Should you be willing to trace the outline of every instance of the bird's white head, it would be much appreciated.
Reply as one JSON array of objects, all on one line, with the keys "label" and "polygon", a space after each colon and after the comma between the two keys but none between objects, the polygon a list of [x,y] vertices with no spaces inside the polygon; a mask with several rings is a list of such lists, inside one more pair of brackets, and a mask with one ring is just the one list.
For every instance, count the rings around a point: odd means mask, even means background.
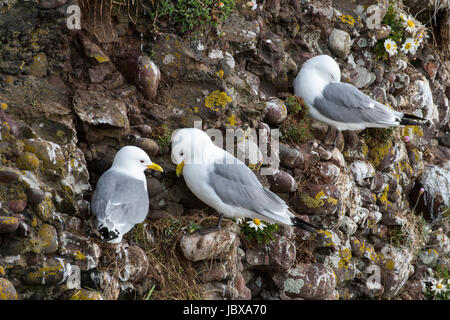
[{"label": "bird's white head", "polygon": [[135,171],[143,172],[147,169],[151,169],[162,172],[163,170],[160,166],[152,162],[150,158],[145,151],[138,147],[134,146],[123,146],[117,153],[114,159],[113,163],[112,168],[125,170],[130,172]]},{"label": "bird's white head", "polygon": [[328,82],[340,82],[341,72],[339,66],[333,58],[327,55],[318,55],[308,60],[302,65],[301,70],[305,70],[308,71],[313,70],[324,80]]},{"label": "bird's white head", "polygon": [[208,148],[214,145],[207,133],[199,129],[193,128],[184,128],[175,131],[171,138],[172,146],[171,158],[173,163],[177,165],[177,175],[179,176],[181,173],[185,164],[198,164],[205,163],[209,157]]}]

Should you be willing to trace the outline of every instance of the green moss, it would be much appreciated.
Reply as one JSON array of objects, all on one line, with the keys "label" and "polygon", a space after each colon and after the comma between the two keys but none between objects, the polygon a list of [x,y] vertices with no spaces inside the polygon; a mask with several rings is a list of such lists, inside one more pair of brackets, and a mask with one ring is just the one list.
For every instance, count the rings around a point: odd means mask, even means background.
[{"label": "green moss", "polygon": [[235,0],[164,0],[140,1],[118,0],[110,3],[106,2],[99,2],[98,7],[101,5],[112,6],[105,10],[112,11],[128,11],[124,13],[128,16],[132,23],[137,24],[139,29],[149,26],[156,32],[163,26],[178,32],[183,33],[194,30],[206,25],[217,27],[222,23],[231,12],[235,5]]},{"label": "green moss", "polygon": [[301,98],[295,96],[295,95],[291,95],[287,97],[285,101],[285,104],[288,110],[289,114],[298,114],[301,109],[302,111],[303,103],[303,102]]},{"label": "green moss", "polygon": [[301,143],[306,141],[312,138],[312,135],[309,128],[309,124],[303,121],[299,121],[287,120],[282,124],[281,129],[282,134],[281,139],[284,142],[288,142]]},{"label": "green moss", "polygon": [[173,133],[173,130],[167,127],[167,125],[163,124],[164,125],[155,128],[152,134],[152,138],[156,141],[160,148],[161,153],[168,150],[170,146],[172,133]]},{"label": "green moss", "polygon": [[393,246],[400,247],[405,244],[407,236],[403,231],[401,226],[393,226],[389,231],[389,238],[391,243],[395,245]]},{"label": "green moss", "polygon": [[281,134],[281,140],[286,143],[301,143],[313,138],[311,131],[311,127],[310,123],[308,106],[306,106],[301,98],[292,95],[286,99],[285,104],[288,110],[288,116],[283,122],[280,128]]},{"label": "green moss", "polygon": [[[396,1],[391,1],[386,14],[382,21],[382,24],[390,26],[391,30],[391,35],[390,33],[389,39],[395,41],[398,47],[403,43],[406,38],[404,28],[402,24],[402,21],[396,10]],[[385,49],[384,45],[385,39],[381,39],[377,41],[374,47],[374,50],[378,59],[388,59],[389,55]]]},{"label": "green moss", "polygon": [[244,222],[243,222],[239,225],[241,225],[242,231],[246,239],[250,241],[255,241],[255,239],[257,243],[267,243],[274,239],[275,234],[279,232],[279,226],[275,223],[271,224],[264,222],[260,222],[265,225],[265,228],[256,230],[249,225],[248,223]]},{"label": "green moss", "polygon": [[369,128],[365,129],[362,133],[362,136],[367,144],[375,144],[384,143],[391,140],[393,136],[394,128],[390,127],[392,128]]},{"label": "green moss", "polygon": [[223,0],[219,1],[215,0],[206,0],[202,1],[194,0],[157,0],[149,2],[151,7],[149,13],[151,21],[154,21],[154,28],[159,29],[159,20],[167,19],[179,32],[183,33],[197,28],[203,25],[210,24],[208,25],[216,26],[227,17],[235,5],[235,0]]}]

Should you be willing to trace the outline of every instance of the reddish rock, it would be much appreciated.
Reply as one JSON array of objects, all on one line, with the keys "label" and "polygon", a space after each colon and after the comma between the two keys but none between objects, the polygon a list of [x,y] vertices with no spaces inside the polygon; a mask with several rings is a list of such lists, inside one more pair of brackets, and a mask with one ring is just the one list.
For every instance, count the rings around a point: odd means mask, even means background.
[{"label": "reddish rock", "polygon": [[179,242],[180,247],[184,256],[189,260],[196,262],[197,261],[211,259],[230,259],[231,255],[236,254],[237,247],[239,244],[238,234],[228,228],[223,228],[220,230],[203,235],[197,232],[190,234],[183,234]]},{"label": "reddish rock", "polygon": [[10,200],[8,204],[10,209],[14,212],[17,213],[21,213],[25,209],[27,205],[27,201],[25,200]]},{"label": "reddish rock", "polygon": [[312,264],[298,264],[288,270],[287,272],[273,275],[274,282],[282,291],[285,295],[292,298],[313,299],[324,299],[332,296],[336,286],[336,279],[333,270],[319,263]]},{"label": "reddish rock", "polygon": [[270,265],[280,270],[286,270],[293,266],[295,262],[296,256],[296,250],[295,243],[287,237],[281,236],[277,236],[275,240],[270,242],[268,246],[270,251],[269,257]]},{"label": "reddish rock", "polygon": [[161,77],[161,74],[158,66],[147,56],[140,51],[130,51],[124,54],[120,60],[120,64],[121,70],[125,78],[130,82],[135,83],[140,92],[144,95],[145,98],[151,100],[155,98]]},{"label": "reddish rock", "polygon": [[302,154],[299,150],[292,148],[286,144],[280,143],[279,146],[279,154],[280,162],[283,166],[291,169],[303,166],[304,160],[304,158]]},{"label": "reddish rock", "polygon": [[14,170],[7,168],[1,168],[0,171],[0,182],[6,183],[10,183],[18,180],[19,176]]},{"label": "reddish rock", "polygon": [[297,184],[295,180],[291,175],[286,172],[280,170],[276,170],[273,174],[268,176],[268,179],[271,185],[270,189],[274,192],[281,193],[286,193],[295,192],[297,189]]},{"label": "reddish rock", "polygon": [[4,216],[0,216],[0,234],[3,233],[8,233],[15,232],[17,229],[19,225],[19,221],[18,219],[14,217]]},{"label": "reddish rock", "polygon": [[280,99],[276,98],[272,98],[265,102],[266,106],[263,112],[264,117],[264,121],[268,122],[269,124],[276,125],[280,124],[287,116],[287,109],[283,102]]},{"label": "reddish rock", "polygon": [[32,205],[37,205],[42,202],[45,196],[44,192],[41,189],[31,187],[26,189],[27,201]]},{"label": "reddish rock", "polygon": [[16,139],[21,137],[20,131],[19,133],[19,128],[15,120],[14,120],[7,114],[2,110],[0,108],[0,123],[4,124],[5,123],[6,123],[9,129],[10,133],[12,133]]},{"label": "reddish rock", "polygon": [[429,78],[433,80],[435,78],[439,67],[437,63],[433,61],[428,61],[424,63],[423,67],[425,71],[426,71],[429,77]]}]

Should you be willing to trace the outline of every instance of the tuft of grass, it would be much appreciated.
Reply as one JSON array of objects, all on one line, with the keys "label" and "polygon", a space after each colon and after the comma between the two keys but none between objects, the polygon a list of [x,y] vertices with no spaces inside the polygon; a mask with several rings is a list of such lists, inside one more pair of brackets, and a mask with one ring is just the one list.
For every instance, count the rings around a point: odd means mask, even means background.
[{"label": "tuft of grass", "polygon": [[285,104],[288,110],[288,116],[283,122],[280,128],[281,134],[281,139],[283,142],[300,143],[313,138],[310,127],[310,122],[308,108],[304,103],[302,99],[294,95],[290,95],[285,101]]},{"label": "tuft of grass", "polygon": [[150,5],[150,17],[153,21],[157,21],[159,19],[168,19],[170,22],[179,32],[184,33],[192,30],[207,24],[217,27],[229,14],[235,5],[235,0],[223,0],[219,1],[215,0],[205,0],[201,1],[197,0],[153,0]]},{"label": "tuft of grass", "polygon": [[393,226],[389,231],[389,237],[390,241],[394,246],[399,247],[400,247],[405,244],[407,238],[407,234],[404,233],[401,226]]},{"label": "tuft of grass", "polygon": [[240,224],[240,225],[242,229],[242,232],[245,237],[248,241],[255,241],[260,244],[261,243],[262,243],[266,244],[272,240],[274,240],[274,235],[279,232],[279,228],[278,224],[275,223],[271,224],[263,222],[266,226],[264,229],[260,230],[256,230],[248,225],[248,224],[244,222]]},{"label": "tuft of grass", "polygon": [[[406,37],[405,36],[404,28],[402,24],[402,21],[400,17],[397,13],[395,6],[395,1],[391,1],[386,14],[382,21],[382,24],[390,26],[391,30],[391,34],[389,36],[390,39],[396,42],[399,47],[402,44]],[[374,47],[376,54],[378,59],[388,59],[389,55],[386,51],[384,45],[384,41],[387,39],[381,39],[377,41]]]},{"label": "tuft of grass", "polygon": [[290,95],[286,98],[285,103],[286,108],[287,106],[288,112],[289,114],[293,114],[295,115],[299,113],[302,109],[303,103],[303,99],[300,98],[294,95]]},{"label": "tuft of grass", "polygon": [[150,276],[156,280],[157,284],[144,296],[138,298],[147,300],[151,298],[153,300],[171,300],[175,299],[190,300],[198,300],[202,298],[203,288],[197,276],[198,276],[193,263],[185,258],[179,251],[178,244],[183,232],[191,230],[191,226],[200,224],[205,218],[195,214],[191,216],[167,217],[150,223],[146,221],[134,227],[133,240],[143,249],[147,256],[150,263],[153,267]]},{"label": "tuft of grass", "polygon": [[150,300],[151,298],[151,296],[156,286],[154,284],[151,289],[150,289],[148,294],[147,295],[144,300]]},{"label": "tuft of grass", "polygon": [[173,130],[167,127],[168,126],[164,124],[161,126],[155,127],[153,132],[152,133],[152,138],[156,141],[160,148],[161,153],[169,149],[171,141],[171,136],[173,132]]},{"label": "tuft of grass", "polygon": [[134,24],[139,24],[143,22],[148,25],[156,32],[160,29],[162,25],[171,27],[176,31],[182,34],[199,28],[206,25],[217,27],[224,21],[231,12],[235,6],[235,0],[153,0],[149,1],[141,0],[100,0],[90,1],[95,4],[90,3],[86,0],[82,0],[82,3],[87,2],[87,7],[102,10],[102,7],[109,7],[109,11],[122,12],[127,15],[130,21]]},{"label": "tuft of grass", "polygon": [[192,233],[196,231],[200,228],[198,224],[192,221],[191,222],[186,228],[186,230],[190,233]]},{"label": "tuft of grass", "polygon": [[374,144],[385,143],[391,140],[393,136],[394,130],[393,126],[389,128],[369,128],[365,129],[362,133],[362,136],[367,144]]}]

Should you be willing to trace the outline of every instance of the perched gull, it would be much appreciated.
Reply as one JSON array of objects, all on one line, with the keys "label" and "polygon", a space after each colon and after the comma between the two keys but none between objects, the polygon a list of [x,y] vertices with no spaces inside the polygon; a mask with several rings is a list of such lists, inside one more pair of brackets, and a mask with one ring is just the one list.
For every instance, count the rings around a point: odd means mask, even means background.
[{"label": "perched gull", "polygon": [[110,243],[120,243],[124,234],[131,230],[135,224],[143,222],[147,215],[149,206],[146,178],[144,172],[147,169],[153,169],[159,171],[163,171],[160,166],[152,162],[146,153],[140,148],[133,146],[125,146],[118,151],[115,157],[111,168],[102,174],[98,181],[91,203],[91,209],[96,218],[96,226],[102,237],[106,241]]},{"label": "perched gull", "polygon": [[372,99],[352,85],[340,82],[340,68],[333,58],[327,55],[319,55],[308,60],[303,64],[300,71],[294,81],[294,91],[296,96],[301,97],[309,108],[309,112],[312,118],[331,126],[336,127],[338,131],[347,130],[361,130],[367,128],[385,128],[393,126],[406,125],[420,125],[425,119],[415,116],[395,111],[384,105]]},{"label": "perched gull", "polygon": [[177,165],[176,172],[178,176],[182,173],[189,189],[200,199],[219,213],[219,221],[216,227],[199,230],[202,234],[221,229],[222,216],[256,218],[272,223],[279,223],[287,225],[293,225],[304,229],[313,232],[316,227],[298,218],[290,211],[287,204],[275,194],[263,186],[252,171],[242,162],[226,151],[214,145],[209,136],[201,130],[193,128],[185,128],[177,131],[172,139],[172,161]]}]

